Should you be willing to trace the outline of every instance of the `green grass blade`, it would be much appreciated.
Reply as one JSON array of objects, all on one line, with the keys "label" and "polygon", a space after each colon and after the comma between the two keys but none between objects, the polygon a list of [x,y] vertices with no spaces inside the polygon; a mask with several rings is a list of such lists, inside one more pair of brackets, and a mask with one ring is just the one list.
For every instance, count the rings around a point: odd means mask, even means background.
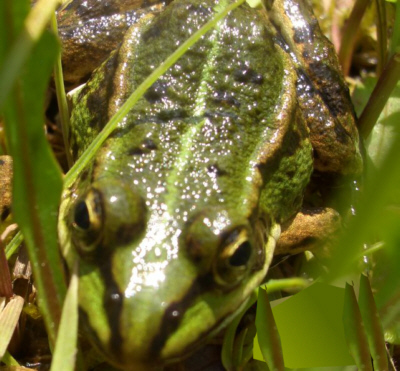
[{"label": "green grass blade", "polygon": [[382,327],[368,278],[365,275],[361,275],[360,281],[359,300],[359,306],[366,332],[369,346],[373,360],[374,369],[382,371],[388,370],[388,365],[386,349]]},{"label": "green grass blade", "polygon": [[375,0],[376,12],[376,18],[377,40],[377,54],[378,58],[377,71],[378,76],[380,75],[387,62],[387,58],[388,54],[387,52],[388,38],[388,29],[387,16],[386,1],[382,0]]},{"label": "green grass blade", "polygon": [[21,232],[18,232],[6,247],[5,250],[5,252],[7,260],[14,254],[23,241],[23,236]]},{"label": "green grass blade", "polygon": [[62,186],[61,173],[45,137],[43,128],[44,124],[43,110],[45,93],[52,68],[57,51],[58,45],[53,35],[46,32],[35,47],[31,56],[28,60],[13,91],[12,96],[8,98],[4,111],[7,138],[11,154],[14,160],[13,207],[14,216],[24,236],[32,265],[39,302],[51,342],[54,343],[57,327],[61,313],[62,302],[66,291],[60,257],[58,252],[57,233],[57,215]]},{"label": "green grass blade", "polygon": [[395,5],[396,8],[395,19],[392,36],[390,42],[390,55],[388,56],[392,56],[396,51],[400,45],[400,6],[398,2],[398,0]]},{"label": "green grass blade", "polygon": [[297,277],[292,278],[282,279],[272,279],[267,282],[263,287],[269,294],[279,291],[284,291],[297,292],[302,290],[308,287],[311,282],[303,278]]},{"label": "green grass blade", "polygon": [[242,4],[246,0],[237,0],[218,12],[215,16],[183,43],[159,66],[142,82],[121,107],[118,111],[110,120],[101,132],[82,155],[66,175],[64,181],[65,188],[70,186],[85,167],[107,137],[112,133],[119,123],[126,115],[143,95],[150,86],[171,67],[177,62],[180,57],[204,35],[214,27],[222,19],[231,11]]},{"label": "green grass blade", "polygon": [[359,370],[372,371],[371,359],[366,336],[360,312],[355,295],[353,287],[346,283],[345,292],[343,316],[343,322],[345,335],[349,350],[349,351],[355,362]]},{"label": "green grass blade", "polygon": [[18,296],[13,297],[0,314],[0,360],[2,359],[7,349],[9,343],[13,334],[20,316],[23,307],[24,301],[23,297]]},{"label": "green grass blade", "polygon": [[278,371],[285,370],[282,351],[280,338],[272,312],[267,293],[267,292],[259,287],[258,295],[256,322],[257,334],[261,352],[270,370]]},{"label": "green grass blade", "polygon": [[14,356],[13,358],[7,350],[1,360],[5,365],[10,366],[19,366],[19,363],[15,360]]},{"label": "green grass blade", "polygon": [[400,53],[395,53],[391,58],[385,67],[368,101],[358,121],[358,125],[361,135],[364,139],[368,138],[371,132],[390,96],[397,84],[400,78]]},{"label": "green grass blade", "polygon": [[75,269],[72,275],[64,304],[57,338],[50,371],[73,371],[75,368],[75,361],[77,353],[78,314],[78,284],[79,280],[77,272],[79,270]]}]

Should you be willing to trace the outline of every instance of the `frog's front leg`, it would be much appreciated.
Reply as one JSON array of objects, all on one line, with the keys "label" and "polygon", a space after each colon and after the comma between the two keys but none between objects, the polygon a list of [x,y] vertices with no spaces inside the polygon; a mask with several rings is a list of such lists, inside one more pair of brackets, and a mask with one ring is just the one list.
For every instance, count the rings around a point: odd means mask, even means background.
[{"label": "frog's front leg", "polygon": [[338,212],[331,208],[304,208],[292,218],[282,224],[282,233],[277,243],[275,250],[275,255],[291,254],[295,254],[309,250],[313,250],[319,247],[323,247],[330,246],[341,227],[341,218]]}]

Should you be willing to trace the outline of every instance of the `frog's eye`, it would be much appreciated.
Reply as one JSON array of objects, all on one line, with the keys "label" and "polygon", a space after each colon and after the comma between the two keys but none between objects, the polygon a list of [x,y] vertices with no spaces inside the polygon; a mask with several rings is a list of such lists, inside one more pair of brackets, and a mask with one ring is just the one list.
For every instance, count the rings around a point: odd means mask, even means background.
[{"label": "frog's eye", "polygon": [[85,201],[81,201],[76,205],[74,213],[74,222],[77,227],[82,229],[85,230],[89,229],[90,225],[90,218],[89,211],[87,205]]},{"label": "frog's eye", "polygon": [[72,210],[73,239],[78,249],[85,253],[92,251],[95,247],[97,241],[100,237],[103,223],[103,210],[101,193],[95,189],[91,189],[86,195],[86,196],[78,200],[75,204]]},{"label": "frog's eye", "polygon": [[240,244],[240,245],[229,259],[229,263],[232,267],[236,267],[245,266],[248,262],[250,258],[252,249],[252,247],[249,241],[245,241]]},{"label": "frog's eye", "polygon": [[214,277],[217,283],[223,285],[233,285],[243,278],[249,270],[249,267],[253,253],[253,245],[249,237],[247,229],[235,229],[229,232],[226,237],[222,241],[220,251],[216,259],[214,267]]},{"label": "frog's eye", "polygon": [[118,246],[127,245],[144,230],[146,213],[146,208],[143,199],[126,184],[121,181],[109,179],[103,179],[94,183],[90,189],[81,197],[76,201],[71,210],[71,223],[72,227],[71,234],[73,243],[79,254],[83,257],[91,258],[97,256],[105,256]]}]

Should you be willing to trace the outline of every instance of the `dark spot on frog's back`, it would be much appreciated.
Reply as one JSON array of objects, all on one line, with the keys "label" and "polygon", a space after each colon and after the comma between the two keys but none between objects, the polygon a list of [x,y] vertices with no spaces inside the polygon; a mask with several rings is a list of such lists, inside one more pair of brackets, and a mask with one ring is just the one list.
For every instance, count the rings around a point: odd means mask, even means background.
[{"label": "dark spot on frog's back", "polygon": [[334,129],[337,141],[345,145],[349,143],[350,139],[349,135],[348,134],[341,124],[339,122],[335,122]]},{"label": "dark spot on frog's back", "polygon": [[149,103],[154,103],[161,100],[162,98],[166,96],[168,87],[167,83],[157,80],[147,91],[144,95],[144,96]]},{"label": "dark spot on frog's back", "polygon": [[227,171],[226,171],[223,169],[217,164],[212,164],[207,167],[207,172],[210,174],[214,174],[218,177],[222,176],[227,175]]},{"label": "dark spot on frog's back", "polygon": [[[102,70],[104,70],[104,76],[103,80],[106,84],[100,84],[100,87],[96,89],[90,94],[86,95],[88,92],[85,86],[80,94],[81,99],[85,94],[87,97],[87,106],[90,112],[91,112],[92,118],[88,124],[92,128],[96,128],[100,130],[104,127],[108,120],[108,106],[110,98],[113,94],[113,78],[114,72],[117,66],[118,62],[117,54],[115,54],[108,59],[104,68],[102,66]],[[89,83],[87,87],[89,90]]]},{"label": "dark spot on frog's back", "polygon": [[221,90],[217,91],[213,94],[212,99],[216,104],[228,106],[240,107],[240,101],[235,98],[234,94],[228,91],[219,91]]},{"label": "dark spot on frog's back", "polygon": [[140,147],[132,147],[132,148],[128,150],[127,154],[130,156],[134,156],[146,154],[158,149],[157,145],[152,139],[148,138],[147,138],[142,141],[142,143],[138,146]]},{"label": "dark spot on frog's back", "polygon": [[188,114],[185,109],[179,108],[178,109],[166,110],[162,110],[158,113],[157,118],[161,124],[162,123],[172,120],[175,120],[184,119],[190,116]]},{"label": "dark spot on frog's back", "polygon": [[288,133],[286,138],[286,144],[285,142],[286,147],[287,155],[292,156],[295,154],[298,149],[300,145],[301,137],[300,139],[300,134],[296,131],[293,130]]},{"label": "dark spot on frog's back", "polygon": [[327,106],[332,115],[336,117],[340,115],[344,115],[348,112],[352,112],[352,107],[346,102],[350,102],[350,99],[348,89],[338,72],[325,63],[323,62],[309,63],[310,74],[313,80],[318,82],[320,95]]},{"label": "dark spot on frog's back", "polygon": [[243,67],[234,71],[233,75],[235,80],[235,81],[243,83],[253,83],[258,85],[262,84],[264,80],[263,75],[258,73],[254,70],[250,68],[244,67]]},{"label": "dark spot on frog's back", "polygon": [[314,41],[314,30],[315,28],[318,24],[316,20],[313,20],[308,23],[308,26],[302,26],[308,28],[305,30],[301,28],[295,29],[293,40],[298,44],[309,43],[313,43]]}]

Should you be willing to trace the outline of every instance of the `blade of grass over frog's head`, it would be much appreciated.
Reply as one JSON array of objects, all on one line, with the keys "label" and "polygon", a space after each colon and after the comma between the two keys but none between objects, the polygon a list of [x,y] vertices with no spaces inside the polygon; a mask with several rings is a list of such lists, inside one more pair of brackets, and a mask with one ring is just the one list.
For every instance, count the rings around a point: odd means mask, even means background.
[{"label": "blade of grass over frog's head", "polygon": [[0,109],[2,108],[6,98],[9,94],[18,77],[20,76],[20,72],[33,47],[38,41],[56,8],[60,4],[60,0],[39,0],[29,13],[25,20],[23,29],[19,35],[15,40],[6,57],[0,71]]},{"label": "blade of grass over frog's head", "polygon": [[133,107],[151,85],[171,67],[177,62],[180,57],[204,35],[214,27],[223,18],[231,11],[246,1],[244,0],[238,0],[225,7],[220,11],[209,21],[189,38],[144,80],[125,102],[114,116],[110,120],[99,135],[95,139],[66,175],[64,181],[64,186],[67,187],[71,185],[100,147],[101,145],[117,126],[118,124]]},{"label": "blade of grass over frog's head", "polygon": [[[63,137],[65,151],[69,167],[72,167],[73,163],[71,152],[68,150],[69,146],[69,118],[69,112],[66,94],[64,85],[62,65],[61,58],[61,50],[57,56],[56,62],[54,68],[54,81],[55,83],[57,100],[60,113],[60,119]],[[53,32],[57,35],[58,31],[56,15],[54,11],[51,18],[51,25]]]}]

